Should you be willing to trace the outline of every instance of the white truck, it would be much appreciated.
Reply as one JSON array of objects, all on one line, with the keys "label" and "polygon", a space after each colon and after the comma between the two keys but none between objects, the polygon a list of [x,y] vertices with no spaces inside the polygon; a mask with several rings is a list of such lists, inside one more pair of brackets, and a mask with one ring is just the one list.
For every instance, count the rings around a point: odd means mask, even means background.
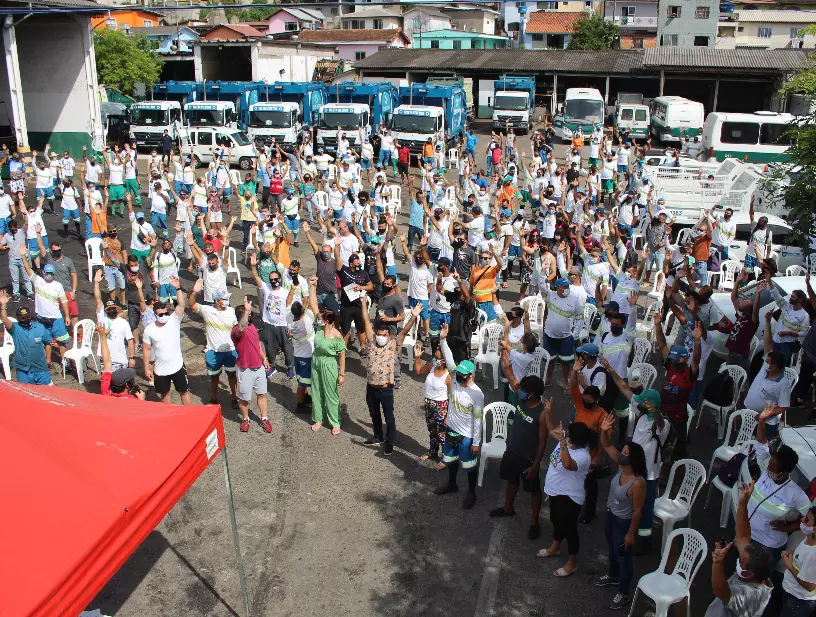
[{"label": "white truck", "polygon": [[234,103],[230,101],[193,101],[186,104],[185,109],[186,120],[188,125],[192,127],[223,127],[233,129],[237,128],[237,116]]},{"label": "white truck", "polygon": [[179,138],[180,126],[182,115],[181,104],[176,101],[161,100],[163,101],[147,101],[134,103],[130,108],[130,133],[131,141],[135,141],[137,147],[161,147],[165,129],[174,141]]},{"label": "white truck", "polygon": [[369,105],[360,103],[327,103],[320,108],[316,141],[318,147],[322,147],[328,151],[335,152],[337,148],[337,131],[338,127],[345,132],[351,148],[359,149],[363,136],[368,136],[370,129],[370,117],[371,111]]},{"label": "white truck", "polygon": [[269,145],[274,141],[286,150],[292,150],[296,144],[300,125],[298,121],[299,107],[298,102],[260,102],[249,105],[249,119],[247,131],[250,141],[256,144],[261,143]]},{"label": "white truck", "polygon": [[502,76],[494,82],[494,88],[492,124],[494,130],[504,131],[512,127],[516,133],[525,133],[531,128],[534,115],[535,78],[530,76]]}]

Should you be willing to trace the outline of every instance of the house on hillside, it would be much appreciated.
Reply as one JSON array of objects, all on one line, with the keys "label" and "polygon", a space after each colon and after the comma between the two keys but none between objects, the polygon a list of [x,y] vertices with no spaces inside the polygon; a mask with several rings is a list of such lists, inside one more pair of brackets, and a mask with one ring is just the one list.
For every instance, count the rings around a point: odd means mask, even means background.
[{"label": "house on hillside", "polygon": [[434,7],[426,7],[421,4],[417,4],[403,14],[403,29],[406,35],[410,40],[417,31],[432,31],[450,29],[452,28],[450,17]]},{"label": "house on hillside", "polygon": [[159,26],[164,24],[163,17],[161,13],[140,8],[134,8],[130,9],[113,11],[103,16],[93,16],[91,19],[91,25],[93,30],[107,29],[110,30],[121,30],[127,32],[134,28],[149,28]]},{"label": "house on hillside", "polygon": [[582,12],[537,11],[529,14],[529,18],[525,26],[521,42],[528,49],[565,49],[569,43],[569,38],[575,31],[575,23],[580,19],[585,18],[587,14]]},{"label": "house on hillside", "polygon": [[449,17],[452,28],[457,30],[473,32],[488,35],[497,35],[502,33],[496,31],[496,24],[498,16],[498,11],[486,7],[475,5],[453,5],[439,8],[441,12]]},{"label": "house on hillside", "polygon": [[658,11],[657,46],[662,47],[714,47],[717,36],[719,19],[719,0],[658,0]]},{"label": "house on hillside", "polygon": [[342,29],[363,29],[382,30],[401,29],[403,26],[403,17],[401,12],[397,9],[392,9],[385,7],[378,6],[374,7],[365,7],[364,5],[360,8],[356,8],[354,12],[343,16],[340,19]]},{"label": "house on hillside", "polygon": [[425,32],[415,32],[412,41],[412,48],[435,49],[503,49],[508,47],[508,38],[504,36],[485,35],[481,33],[448,29]]},{"label": "house on hillside", "polygon": [[361,60],[374,54],[381,49],[388,48],[403,48],[410,47],[410,41],[403,31],[399,29],[381,30],[335,29],[327,30],[308,30],[301,32],[298,38],[298,42],[324,46],[337,49],[339,59],[350,61]]},{"label": "house on hillside", "polygon": [[247,24],[223,24],[213,28],[199,38],[204,41],[244,40],[254,38],[262,38],[266,36],[266,33],[254,27]]},{"label": "house on hillside", "polygon": [[199,39],[199,34],[194,30],[186,26],[174,26],[160,26],[148,28],[132,28],[129,33],[142,35],[151,41],[157,44],[157,52],[162,55],[164,61],[160,81],[174,80],[179,81],[194,80],[193,42]]},{"label": "house on hillside", "polygon": [[725,16],[721,15],[718,28],[717,48],[765,48],[769,49],[790,48],[813,48],[816,44],[816,36],[802,33],[803,29],[816,23],[816,10],[789,10],[775,9],[767,10],[739,10]]},{"label": "house on hillside", "polygon": [[275,13],[269,17],[268,26],[266,33],[271,34],[276,34],[284,32],[297,32],[302,30],[311,29],[322,28],[324,24],[324,16],[320,11],[310,8],[299,8],[287,7],[280,9]]}]

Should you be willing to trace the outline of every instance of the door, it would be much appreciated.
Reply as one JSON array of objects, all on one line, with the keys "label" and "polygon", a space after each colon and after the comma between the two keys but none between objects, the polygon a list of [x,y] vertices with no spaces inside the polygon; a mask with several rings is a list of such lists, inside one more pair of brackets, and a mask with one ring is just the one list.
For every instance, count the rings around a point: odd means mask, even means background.
[{"label": "door", "polygon": [[196,140],[193,149],[196,155],[202,163],[208,163],[212,161],[212,154],[211,150],[213,147],[213,132],[207,129],[199,129],[191,132]]}]

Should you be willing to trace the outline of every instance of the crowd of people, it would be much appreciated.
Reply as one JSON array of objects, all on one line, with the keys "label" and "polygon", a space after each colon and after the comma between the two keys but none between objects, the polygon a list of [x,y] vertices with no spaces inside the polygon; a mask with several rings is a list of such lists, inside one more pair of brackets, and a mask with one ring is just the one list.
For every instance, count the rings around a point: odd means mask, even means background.
[{"label": "crowd of people", "polygon": [[[486,397],[477,380],[477,356],[487,341],[485,326],[498,325],[502,399],[512,406],[500,476],[506,483],[506,501],[489,516],[512,517],[519,488],[531,495],[530,541],[540,538],[543,495],[547,494],[552,537],[540,558],[568,557],[552,574],[563,579],[577,572],[581,530],[598,514],[599,482],[611,476],[603,523],[609,548],[609,570],[595,584],[616,587],[610,609],[628,606],[636,573],[634,555],[651,550],[654,505],[673,463],[687,457],[688,410],[700,408],[716,333],[727,334],[728,361],[752,374],[737,408],[753,409],[757,418],[754,484],[742,488],[736,523],[737,571],[728,578],[722,567],[731,542],[713,551],[713,601],[706,615],[761,615],[770,598],[773,569],[782,561],[784,615],[810,615],[816,606],[816,518],[810,497],[790,478],[798,463],[796,452],[780,441],[781,418],[807,396],[816,364],[816,335],[811,326],[816,296],[809,283],[783,298],[770,281],[776,273],[766,216],[757,216],[744,266],[731,295],[737,319],[732,323],[715,305],[708,275],[727,254],[735,232],[731,211],[705,212],[687,234],[673,233],[670,206],[656,197],[643,158],[650,145],[599,131],[575,135],[563,163],[557,162],[552,127],[531,133],[529,155],[512,129],[490,135],[482,151],[471,128],[452,157],[442,136],[413,153],[384,128],[374,139],[360,133],[355,151],[341,128],[333,155],[315,147],[305,126],[297,149],[289,153],[276,144],[257,146],[256,164],[236,187],[230,175],[231,152],[216,149],[207,173],[197,173],[191,154],[168,147],[145,156],[130,144],[91,155],[83,148],[81,167],[65,152],[33,152],[35,195],[27,197],[28,172],[18,152],[2,154],[10,173],[9,193],[0,187],[0,249],[8,258],[12,289],[0,291],[0,317],[14,344],[14,378],[23,384],[51,385],[55,350],[61,362],[81,315],[76,296],[82,286],[94,296],[102,395],[124,398],[154,398],[142,388],[147,382],[161,402],[192,404],[181,326],[186,315],[197,314],[205,333],[204,364],[210,387],[207,402],[217,404],[224,371],[232,406],[240,415],[240,432],[249,432],[253,394],[262,430],[271,433],[268,379],[279,370],[295,382],[296,412],[311,413],[311,430],[341,433],[340,403],[349,352],[363,361],[372,435],[363,443],[389,456],[399,438],[394,411],[402,379],[401,352],[409,338],[415,378],[423,378],[428,447],[420,458],[448,472],[436,495],[457,493],[460,469],[468,480],[462,508],[475,507],[479,459],[486,422]],[[84,284],[62,244],[78,243],[101,261]],[[258,291],[233,302],[226,279],[242,259]],[[560,387],[575,406],[569,422],[555,420],[551,395],[558,389],[555,364],[561,364]],[[646,287],[655,273],[665,276],[666,288],[642,318]],[[767,285],[780,310],[759,316],[759,294]],[[650,353],[634,362],[635,339],[646,332]],[[800,529],[807,537],[792,554],[786,551],[790,532]],[[796,389],[786,369],[797,359],[803,370]],[[656,382],[651,362],[652,343],[664,372]],[[748,353],[762,325],[757,364]],[[304,240],[309,259],[292,257]],[[646,240],[642,249],[632,242],[637,230]],[[12,321],[9,304],[20,304]],[[119,236],[129,230],[127,249]],[[240,239],[231,232],[240,220]]]}]

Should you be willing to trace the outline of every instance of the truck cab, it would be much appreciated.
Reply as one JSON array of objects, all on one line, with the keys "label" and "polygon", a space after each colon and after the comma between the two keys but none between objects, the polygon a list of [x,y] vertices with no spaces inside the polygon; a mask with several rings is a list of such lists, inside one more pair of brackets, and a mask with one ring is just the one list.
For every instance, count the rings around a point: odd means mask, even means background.
[{"label": "truck cab", "polygon": [[533,77],[514,77],[502,76],[494,82],[494,89],[492,122],[494,130],[506,130],[512,127],[516,133],[525,133],[530,129],[534,115],[534,105],[535,81]]},{"label": "truck cab", "polygon": [[320,108],[318,116],[317,146],[334,153],[337,149],[337,131],[338,127],[345,132],[351,148],[358,149],[361,145],[360,135],[361,129],[364,137],[370,135],[370,124],[371,110],[369,105],[360,103],[327,103]]},{"label": "truck cab", "polygon": [[187,124],[192,127],[204,127],[208,126],[219,127],[237,128],[237,116],[234,103],[230,101],[196,101],[188,103],[185,107],[185,112]]},{"label": "truck cab", "polygon": [[238,165],[244,171],[252,168],[257,157],[256,151],[246,134],[234,128],[222,127],[189,127],[189,134],[190,145],[192,157],[196,167],[208,164],[213,161],[213,152],[217,157],[221,151],[231,151],[231,162]]},{"label": "truck cab", "polygon": [[270,145],[274,142],[280,145],[284,150],[293,151],[297,142],[298,133],[300,128],[298,103],[292,102],[263,102],[251,104],[249,112],[248,136],[253,143],[258,144]]},{"label": "truck cab", "polygon": [[617,106],[614,121],[614,127],[621,135],[647,138],[650,131],[650,111],[648,105],[638,104],[630,104],[622,103]]},{"label": "truck cab", "polygon": [[412,154],[420,154],[429,137],[435,145],[438,135],[445,135],[446,129],[444,110],[440,107],[408,104],[398,106],[394,112],[391,129],[394,136],[401,144],[407,145]]},{"label": "truck cab", "polygon": [[413,153],[421,152],[423,144],[430,138],[434,144],[443,141],[446,153],[448,148],[455,147],[462,138],[467,118],[467,104],[465,91],[458,86],[415,83],[407,87],[403,86],[399,91],[402,104],[395,109],[392,124],[393,133],[400,143],[407,145]]},{"label": "truck cab", "polygon": [[154,101],[135,102],[130,109],[130,133],[131,141],[135,141],[137,147],[160,147],[165,129],[175,141],[178,137],[178,127],[182,118],[181,104],[176,101]]}]

